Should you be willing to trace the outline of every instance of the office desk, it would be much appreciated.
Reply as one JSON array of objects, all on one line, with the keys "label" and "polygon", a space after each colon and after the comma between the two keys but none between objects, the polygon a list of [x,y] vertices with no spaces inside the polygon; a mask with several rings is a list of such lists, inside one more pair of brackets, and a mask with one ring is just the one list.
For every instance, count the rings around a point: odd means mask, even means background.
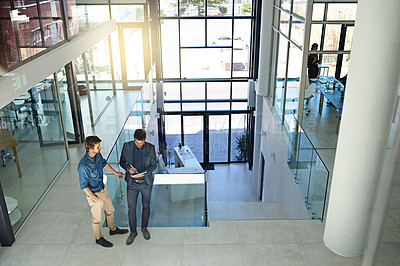
[{"label": "office desk", "polygon": [[[317,86],[316,88],[320,93],[320,99],[318,112],[320,116],[321,115],[325,96],[327,99],[333,106],[338,112],[339,116],[338,119],[337,128],[337,132],[338,132],[340,124],[342,109],[343,109],[344,91],[343,93],[344,88],[343,84],[333,77],[327,77],[323,76],[325,77],[321,77],[322,79],[327,78],[330,82],[330,89],[333,91],[329,93],[326,87],[326,83],[321,83],[320,79],[315,82]],[[335,81],[335,88],[332,88],[333,81]],[[340,84],[341,88],[338,88]]]},{"label": "office desk", "polygon": [[0,150],[3,150],[8,148],[12,148],[13,150],[14,155],[18,173],[19,177],[22,177],[22,175],[21,171],[17,154],[16,148],[19,144],[18,140],[16,140],[14,136],[6,129],[0,129]]}]

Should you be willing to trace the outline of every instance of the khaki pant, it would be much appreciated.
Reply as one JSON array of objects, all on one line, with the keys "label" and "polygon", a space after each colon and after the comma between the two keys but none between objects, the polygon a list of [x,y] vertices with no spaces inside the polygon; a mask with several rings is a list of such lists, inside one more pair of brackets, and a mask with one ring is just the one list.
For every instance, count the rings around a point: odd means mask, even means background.
[{"label": "khaki pant", "polygon": [[102,210],[105,209],[107,223],[110,230],[115,230],[116,226],[114,222],[114,212],[115,210],[110,197],[105,187],[100,191],[93,193],[98,197],[98,201],[95,203],[88,195],[87,198],[88,202],[91,209],[92,217],[92,226],[94,235],[97,240],[101,238],[102,236],[100,228],[100,224],[102,221]]}]

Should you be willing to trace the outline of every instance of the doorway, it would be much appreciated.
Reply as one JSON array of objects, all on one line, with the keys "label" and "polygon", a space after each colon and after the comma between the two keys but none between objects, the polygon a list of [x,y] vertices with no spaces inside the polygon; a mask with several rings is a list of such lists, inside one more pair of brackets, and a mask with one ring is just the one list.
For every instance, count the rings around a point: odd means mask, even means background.
[{"label": "doorway", "polygon": [[138,89],[143,84],[150,69],[150,57],[147,39],[148,34],[146,28],[144,27],[144,23],[138,23],[122,23],[118,25],[119,59],[119,63],[114,61],[116,73],[116,80],[121,80],[122,84],[122,89],[126,90],[131,89]]},{"label": "doorway", "polygon": [[247,113],[230,113],[230,111],[204,111],[202,112],[169,112],[165,115],[166,151],[169,163],[172,163],[174,146],[175,148],[180,142],[184,145],[189,146],[199,162],[206,166],[218,163],[245,162],[245,158],[240,159],[240,152],[237,147],[237,142],[246,134],[247,126]]}]

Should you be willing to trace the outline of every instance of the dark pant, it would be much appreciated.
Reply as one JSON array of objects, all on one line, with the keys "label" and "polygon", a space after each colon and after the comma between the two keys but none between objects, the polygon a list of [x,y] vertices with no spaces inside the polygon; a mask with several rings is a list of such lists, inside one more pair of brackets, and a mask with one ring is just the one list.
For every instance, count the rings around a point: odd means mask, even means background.
[{"label": "dark pant", "polygon": [[136,218],[136,214],[137,200],[140,191],[142,200],[142,223],[141,227],[145,229],[148,225],[150,214],[150,199],[152,190],[152,186],[149,186],[144,183],[133,183],[128,185],[127,190],[128,212],[130,230],[132,233],[136,232],[137,223]]}]

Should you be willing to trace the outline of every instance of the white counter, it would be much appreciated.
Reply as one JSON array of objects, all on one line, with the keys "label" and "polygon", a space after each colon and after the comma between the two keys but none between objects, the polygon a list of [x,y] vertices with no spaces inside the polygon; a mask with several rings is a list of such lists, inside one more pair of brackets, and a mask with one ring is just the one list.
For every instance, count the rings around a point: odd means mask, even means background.
[{"label": "white counter", "polygon": [[188,146],[182,146],[182,148],[176,147],[174,148],[175,160],[175,168],[167,168],[167,172],[171,174],[187,174],[204,173],[203,169],[191,150]]}]

